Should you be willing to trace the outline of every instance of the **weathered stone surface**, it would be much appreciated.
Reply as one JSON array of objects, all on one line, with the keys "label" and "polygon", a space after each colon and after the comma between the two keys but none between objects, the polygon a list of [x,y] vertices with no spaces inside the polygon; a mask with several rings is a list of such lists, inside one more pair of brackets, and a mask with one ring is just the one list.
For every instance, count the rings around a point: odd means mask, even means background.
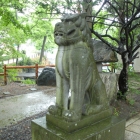
[{"label": "weathered stone surface", "polygon": [[54,68],[50,68],[46,67],[46,69],[45,67],[39,76],[37,80],[37,85],[51,86],[55,86],[56,84],[56,80],[55,69]]},{"label": "weathered stone surface", "polygon": [[130,126],[126,127],[126,130],[139,134],[140,134],[140,126],[135,124],[131,124]]},{"label": "weathered stone surface", "polygon": [[105,85],[106,89],[107,97],[109,99],[109,103],[110,103],[116,99],[117,99],[117,80],[118,82],[117,75],[114,73],[108,73],[110,72],[106,73],[102,72],[101,74],[100,72],[100,76],[102,80]]},{"label": "weathered stone surface", "polygon": [[[94,124],[92,124],[82,129],[80,129],[77,131],[70,133],[64,131],[51,124],[48,124],[45,117],[44,117],[32,121],[31,127],[32,129],[32,140],[124,140],[125,124],[125,120],[119,119],[121,118],[112,117],[107,119],[101,120],[101,121]],[[75,126],[76,128],[76,125]]]},{"label": "weathered stone surface", "polygon": [[5,95],[11,94],[11,93],[7,91],[8,92],[3,92],[4,96]]},{"label": "weathered stone surface", "polygon": [[[117,75],[114,73],[106,73],[103,72],[99,73],[102,80],[105,85],[106,89],[107,97],[109,99],[109,103],[110,102],[116,99],[117,97]],[[44,68],[44,69],[38,78],[37,83],[39,85],[46,85],[50,86],[48,85],[52,86],[51,85],[55,86],[56,85],[55,70],[52,68]]]},{"label": "weathered stone surface", "polygon": [[96,123],[104,119],[106,119],[110,117],[111,117],[112,113],[112,109],[108,109],[104,111],[101,111],[101,112],[97,114],[93,114],[88,116],[82,116],[81,120],[74,122],[69,122],[65,121],[62,117],[56,116],[50,115],[52,114],[47,113],[46,118],[46,120],[48,123],[58,127],[59,128],[67,132],[73,132],[88,126],[92,124]]},{"label": "weathered stone surface", "polygon": [[[115,77],[110,74],[103,74],[102,73],[100,77],[93,55],[93,44],[90,35],[90,31],[85,19],[86,15],[87,14],[83,13],[79,14],[68,14],[63,16],[60,22],[55,25],[54,35],[55,43],[59,46],[56,58],[56,101],[55,105],[51,105],[48,109],[47,117],[40,118],[36,120],[32,121],[32,140],[124,140],[125,124],[125,120],[123,120],[118,117],[112,117],[112,111],[110,108],[108,99],[111,101],[114,96],[116,89],[116,78],[114,84],[113,82]],[[113,62],[112,54],[111,52],[109,57]],[[107,61],[103,56],[103,62]],[[107,95],[106,90],[108,93]]]},{"label": "weathered stone surface", "polygon": [[94,53],[93,53],[95,61],[98,62],[117,62],[118,60],[116,53],[111,50],[106,44],[99,40],[92,39],[93,43],[93,45]]},{"label": "weathered stone surface", "polygon": [[34,88],[30,88],[31,91],[36,91],[38,89]]},{"label": "weathered stone surface", "polygon": [[140,120],[140,114],[139,114],[135,116],[130,119],[126,122],[126,127],[133,123],[138,122],[136,121]]},{"label": "weathered stone surface", "polygon": [[[60,22],[55,25],[54,34],[54,39],[55,43],[59,46],[58,51],[56,57],[56,82],[57,86],[56,95],[56,104],[48,108],[49,113],[51,114],[60,116],[68,121],[73,122],[81,119],[82,115],[96,114],[109,108],[105,87],[99,75],[97,68],[96,63],[93,56],[93,46],[92,41],[90,35],[91,33],[89,28],[85,19],[86,15],[84,12],[80,14],[68,14],[63,16]],[[69,90],[71,90],[71,96],[69,101]]]}]

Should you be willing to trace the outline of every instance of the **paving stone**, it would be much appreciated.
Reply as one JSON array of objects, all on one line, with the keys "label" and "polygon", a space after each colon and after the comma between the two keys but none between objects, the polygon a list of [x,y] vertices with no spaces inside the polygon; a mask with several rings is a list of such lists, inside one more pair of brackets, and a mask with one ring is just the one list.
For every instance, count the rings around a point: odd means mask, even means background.
[{"label": "paving stone", "polygon": [[3,92],[4,95],[8,95],[12,93],[9,92]]},{"label": "paving stone", "polygon": [[126,127],[138,120],[140,119],[140,114],[139,114],[135,116],[126,122]]},{"label": "paving stone", "polygon": [[140,140],[140,135],[126,130],[125,133],[125,140]]},{"label": "paving stone", "polygon": [[[129,125],[127,128],[126,126],[126,130],[137,133],[138,134],[140,134],[140,126],[133,124]],[[140,139],[139,138],[139,140],[140,140]]]},{"label": "paving stone", "polygon": [[23,87],[27,85],[24,84],[20,84],[19,86]]},{"label": "paving stone", "polygon": [[138,120],[133,123],[134,124],[140,126],[140,119]]},{"label": "paving stone", "polygon": [[30,88],[31,91],[36,91],[38,89],[34,88]]}]

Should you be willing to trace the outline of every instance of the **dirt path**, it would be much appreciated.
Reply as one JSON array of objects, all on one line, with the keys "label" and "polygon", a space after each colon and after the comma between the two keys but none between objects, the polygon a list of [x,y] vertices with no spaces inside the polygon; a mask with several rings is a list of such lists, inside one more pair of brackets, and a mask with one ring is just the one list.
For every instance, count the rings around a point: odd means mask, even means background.
[{"label": "dirt path", "polygon": [[11,96],[19,95],[23,94],[32,93],[36,91],[42,91],[48,94],[55,94],[53,93],[52,93],[52,89],[53,91],[55,87],[49,86],[43,86],[31,85],[27,85],[20,83],[19,83],[14,82],[10,83],[6,85],[0,86],[0,99],[3,98]]},{"label": "dirt path", "polygon": [[[140,112],[140,93],[139,95],[140,89],[140,82],[139,82],[133,79],[131,79],[131,84],[132,86],[136,85],[136,90],[134,91],[133,87],[132,89],[131,87],[130,89],[127,96],[128,101],[117,101],[117,100],[110,105],[113,107],[114,113],[115,115],[119,115],[123,117],[124,118],[128,119]],[[43,91],[45,93],[50,94],[55,96],[55,93],[53,92],[55,87],[47,86],[28,85],[24,85],[20,83],[18,83],[12,82],[5,86],[0,86],[0,99],[2,99],[9,96],[13,96],[17,95],[31,93],[36,91],[34,91],[30,90],[35,88],[37,92],[38,91]],[[9,92],[11,94],[2,94],[5,92]],[[135,92],[139,92],[137,93],[133,93]],[[137,84],[133,84],[136,83],[137,82]]]}]

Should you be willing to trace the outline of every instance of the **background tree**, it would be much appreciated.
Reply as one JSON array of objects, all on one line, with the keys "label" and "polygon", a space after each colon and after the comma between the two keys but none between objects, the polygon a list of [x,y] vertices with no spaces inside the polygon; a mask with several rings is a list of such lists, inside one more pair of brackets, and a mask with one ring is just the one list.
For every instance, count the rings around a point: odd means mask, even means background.
[{"label": "background tree", "polygon": [[50,3],[51,1],[41,1],[37,0],[39,1],[29,1],[28,5],[26,6],[24,10],[26,14],[25,16],[25,13],[23,19],[22,17],[23,22],[25,22],[29,24],[30,25],[31,33],[30,38],[34,44],[36,48],[36,49],[41,51],[40,56],[39,62],[42,62],[42,58],[44,57],[44,51],[49,50],[57,46],[53,43],[53,32],[52,19],[53,19],[57,16],[52,13],[51,15],[50,12],[52,7]]},{"label": "background tree", "polygon": [[25,24],[24,25],[18,20],[17,19],[16,14],[18,14],[14,11],[19,11],[17,12],[22,13],[22,10],[24,7],[23,3],[25,3],[21,0],[20,2],[17,0],[2,0],[0,3],[0,52],[2,53],[1,58],[1,60],[6,60],[5,57],[5,55],[7,55],[6,59],[15,58],[18,54],[20,52],[16,51],[16,50],[15,46],[24,42],[25,42],[26,39],[29,32],[30,32],[29,28],[30,27]]},{"label": "background tree", "polygon": [[46,10],[50,10],[48,9],[44,9],[45,7],[41,8],[43,7],[39,5],[38,4],[34,13],[33,12],[33,16],[32,21],[34,22],[30,25],[31,27],[31,29],[32,33],[31,38],[35,44],[36,49],[41,50],[39,62],[40,64],[42,61],[43,56],[44,58],[44,51],[47,50],[51,49],[57,46],[54,44],[53,31],[52,20],[50,14],[46,14]]},{"label": "background tree", "polygon": [[[53,42],[53,28],[50,20],[45,20],[45,18],[48,18],[48,14],[46,14],[46,11],[50,10],[49,5],[46,9],[46,7],[41,7],[39,1],[21,0],[22,1],[14,0],[6,0],[0,2],[0,7],[1,5],[0,12],[0,20],[1,28],[0,26],[1,42],[1,48],[3,48],[3,50],[8,50],[4,53],[7,53],[9,49],[10,48],[14,51],[10,51],[14,57],[17,57],[16,64],[18,63],[18,56],[20,56],[19,51],[20,44],[24,43],[29,39],[31,38],[35,45],[37,49],[41,50],[41,45],[44,50],[45,50],[52,47],[53,46],[51,42]],[[45,47],[45,41],[43,46],[42,41],[45,36],[47,37],[47,47]],[[42,52],[40,57],[41,59],[43,55],[43,53]]]},{"label": "background tree", "polygon": [[[38,0],[34,1],[26,0],[2,0],[0,3],[0,38],[2,38],[0,43],[1,47],[0,49],[7,50],[3,48],[4,45],[7,49],[11,48],[9,46],[14,50],[13,44],[24,42],[25,41],[16,42],[16,39],[10,38],[11,34],[7,30],[5,33],[6,26],[15,30],[14,32],[19,32],[23,31],[22,34],[30,34],[30,37],[26,37],[24,40],[31,38],[35,43],[37,48],[42,49],[42,53],[45,48],[49,48],[48,46],[52,47],[53,45],[51,43],[53,38],[52,34],[53,32],[51,24],[51,19],[55,18],[59,18],[59,16],[68,13],[73,13],[88,12],[87,18],[87,22],[89,22],[91,30],[92,36],[95,38],[97,38],[106,44],[114,51],[121,55],[123,65],[123,69],[121,71],[118,82],[119,86],[118,98],[125,98],[125,93],[128,89],[128,72],[127,72],[129,65],[134,59],[138,57],[138,53],[137,51],[140,46],[140,37],[139,33],[140,21],[140,5],[139,0],[94,0],[96,1],[88,0],[47,0],[49,1],[43,0]],[[94,7],[98,4],[101,4],[102,1],[102,5],[97,12]],[[11,39],[10,45],[8,46],[5,40]],[[17,21],[16,17],[15,10],[17,11],[17,15],[21,14]],[[29,28],[28,24],[30,24],[30,28],[32,32],[29,33]]]},{"label": "background tree", "polygon": [[[91,31],[94,35],[106,44],[114,51],[121,55],[123,65],[123,69],[121,71],[118,82],[119,87],[118,98],[119,99],[126,99],[126,95],[125,94],[128,89],[128,70],[129,64],[133,62],[134,59],[138,57],[138,53],[137,51],[140,46],[140,37],[139,33],[140,21],[140,4],[138,0],[105,0],[98,12],[91,17],[93,17],[92,24],[93,25]],[[99,32],[97,26],[101,26],[102,32],[99,29]]]},{"label": "background tree", "polygon": [[[75,1],[71,0],[65,0],[65,4],[64,2],[61,7],[65,10],[56,10],[58,14],[69,13],[77,13],[84,12],[84,11],[88,12],[87,21],[90,25],[92,36],[95,38],[97,38],[106,44],[110,48],[114,51],[121,55],[123,67],[120,74],[118,82],[119,87],[118,98],[119,99],[125,99],[126,97],[125,93],[128,89],[128,70],[129,64],[133,62],[138,56],[138,52],[137,51],[140,46],[140,37],[139,33],[140,21],[140,4],[138,0],[98,0],[94,1],[90,0],[85,0],[81,1],[79,0]],[[100,3],[101,5],[100,1],[101,2],[103,3],[97,12],[94,8],[94,6]],[[59,7],[61,5],[57,5],[53,0],[54,6],[55,6]]]}]

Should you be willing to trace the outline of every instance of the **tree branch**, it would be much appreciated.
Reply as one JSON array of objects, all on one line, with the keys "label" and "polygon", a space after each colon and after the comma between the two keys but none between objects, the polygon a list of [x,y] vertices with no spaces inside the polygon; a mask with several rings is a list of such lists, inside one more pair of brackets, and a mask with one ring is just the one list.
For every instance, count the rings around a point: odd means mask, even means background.
[{"label": "tree branch", "polygon": [[133,50],[132,52],[133,54],[140,48],[140,44],[138,44]]},{"label": "tree branch", "polygon": [[139,9],[138,7],[135,13],[134,13],[130,19],[126,24],[126,27],[128,27],[135,19],[140,18],[135,16],[140,13],[140,5],[139,3],[139,7],[138,5]]},{"label": "tree branch", "polygon": [[130,64],[134,59],[139,58],[138,56],[139,52],[137,52],[132,58],[131,60],[130,58]]},{"label": "tree branch", "polygon": [[138,23],[136,24],[129,29],[129,32],[133,31],[133,30],[139,26],[140,26],[140,23]]},{"label": "tree branch", "polygon": [[[99,22],[94,22],[95,25],[97,23],[109,26],[110,24]],[[120,27],[122,26],[116,25],[111,25],[111,27]],[[88,21],[86,22],[90,22],[92,21]]]},{"label": "tree branch", "polygon": [[122,23],[124,24],[125,22],[123,18],[121,16],[118,10],[112,3],[107,0],[107,2],[115,11],[120,18]]},{"label": "tree branch", "polygon": [[119,53],[118,47],[117,49],[116,47],[112,45],[101,37],[104,37],[102,36],[93,30],[91,32],[96,36],[104,43],[110,48],[114,51],[118,53]]},{"label": "tree branch", "polygon": [[[96,18],[97,16],[100,12],[104,6],[106,4],[107,0],[104,0],[103,4],[102,5],[98,11],[97,12],[95,16]],[[94,19],[93,17],[93,21],[94,23]]]}]

